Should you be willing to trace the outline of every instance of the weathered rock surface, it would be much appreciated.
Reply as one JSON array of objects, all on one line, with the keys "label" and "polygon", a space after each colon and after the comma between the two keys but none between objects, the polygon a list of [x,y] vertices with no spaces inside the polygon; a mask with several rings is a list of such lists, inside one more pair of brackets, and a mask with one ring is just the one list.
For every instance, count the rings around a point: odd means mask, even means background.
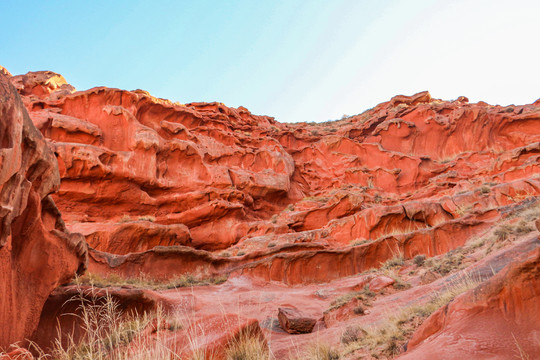
[{"label": "weathered rock surface", "polygon": [[[150,96],[147,92],[100,88],[77,92],[58,73],[38,72],[12,77],[35,124],[48,139],[58,159],[62,181],[59,193],[54,197],[71,230],[82,232],[91,246],[98,250],[118,255],[141,252],[147,258],[155,246],[181,245],[215,253],[191,267],[181,266],[178,270],[195,272],[199,268],[215,269],[216,257],[224,256],[217,262],[235,264],[218,268],[291,284],[328,281],[376,266],[399,252],[409,258],[419,254],[435,256],[456,248],[497,222],[505,211],[505,207],[540,193],[540,109],[536,104],[504,107],[481,103],[471,104],[463,97],[451,102],[434,99],[426,92],[410,96],[398,96],[359,115],[323,124],[281,124],[269,117],[252,115],[244,108],[233,109],[218,103],[179,104]],[[296,250],[282,245],[310,243],[319,248],[308,251]],[[181,263],[189,253],[184,251],[167,255]],[[126,259],[114,271],[127,267]],[[248,254],[238,261],[236,254]],[[155,276],[163,277],[157,266]]]},{"label": "weathered rock surface", "polygon": [[37,326],[42,308],[50,293],[61,284],[68,282],[77,273],[82,273],[86,267],[87,246],[82,235],[69,233],[51,196],[60,187],[60,179],[56,160],[46,141],[32,123],[18,93],[2,70],[0,74],[0,327],[0,349],[30,337]]}]

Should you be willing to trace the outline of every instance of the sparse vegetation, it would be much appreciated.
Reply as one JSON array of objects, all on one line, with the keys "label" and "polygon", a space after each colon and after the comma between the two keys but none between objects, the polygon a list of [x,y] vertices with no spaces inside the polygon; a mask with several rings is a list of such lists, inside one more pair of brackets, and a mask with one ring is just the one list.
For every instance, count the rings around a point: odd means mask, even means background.
[{"label": "sparse vegetation", "polygon": [[484,185],[482,186],[481,186],[479,190],[481,194],[489,194],[491,192],[491,188],[489,186],[485,185]]},{"label": "sparse vegetation", "polygon": [[365,314],[366,310],[363,305],[359,305],[357,306],[353,309],[353,313],[357,315],[361,315]]},{"label": "sparse vegetation", "polygon": [[402,352],[404,344],[410,337],[416,328],[433,312],[452,301],[458,295],[478,285],[480,280],[473,277],[465,273],[464,275],[451,282],[442,290],[432,297],[432,299],[426,303],[421,305],[416,305],[405,309],[398,314],[390,317],[383,323],[376,327],[363,329],[364,333],[362,337],[348,348],[346,352],[351,352],[356,349],[363,348],[368,350],[373,354],[378,354],[388,356],[394,356]]},{"label": "sparse vegetation", "polygon": [[149,215],[143,215],[145,216],[140,216],[139,215],[138,220],[144,221],[155,222],[156,220],[155,216]]},{"label": "sparse vegetation", "polygon": [[426,259],[426,256],[424,255],[416,255],[413,259],[414,264],[420,267],[421,266],[423,266]]},{"label": "sparse vegetation", "polygon": [[495,237],[497,242],[503,242],[507,240],[508,240],[509,235],[513,234],[514,233],[513,229],[514,230],[512,226],[508,224],[504,224],[500,226],[493,233]]},{"label": "sparse vegetation", "polygon": [[363,239],[361,240],[358,239],[351,241],[351,246],[358,246],[364,244],[365,244],[371,241],[370,239]]},{"label": "sparse vegetation", "polygon": [[136,277],[122,277],[115,274],[111,274],[104,276],[94,273],[88,273],[83,276],[76,279],[74,283],[81,285],[88,285],[101,288],[115,286],[130,286],[160,290],[196,286],[214,285],[224,283],[227,279],[226,275],[214,276],[207,276],[188,274],[184,274],[175,276],[170,279],[161,281],[154,279],[142,274]]},{"label": "sparse vegetation", "polygon": [[[122,313],[118,305],[108,293],[105,297],[92,296],[90,291],[87,295],[80,289],[80,295],[71,300],[80,302],[77,313],[72,315],[79,318],[84,335],[80,340],[76,341],[71,334],[62,333],[61,329],[58,329],[59,335],[52,352],[52,358],[60,360],[120,360],[135,359],[146,360],[154,359],[161,360],[179,358],[171,356],[174,352],[174,348],[168,347],[158,331],[155,338],[146,337],[143,330],[153,323],[157,324],[157,328],[167,320],[161,308],[152,314]],[[135,342],[137,346],[127,346]]]},{"label": "sparse vegetation", "polygon": [[358,326],[347,326],[341,335],[340,339],[341,343],[347,345],[351,343],[357,342],[360,338],[360,336],[366,334],[365,330],[364,330]]},{"label": "sparse vegetation", "polygon": [[382,266],[383,269],[391,269],[397,267],[403,266],[405,262],[404,259],[403,255],[399,254],[390,259],[387,260]]},{"label": "sparse vegetation", "polygon": [[371,178],[369,178],[367,182],[367,188],[369,189],[373,189],[374,187],[373,179]]},{"label": "sparse vegetation", "polygon": [[240,334],[238,338],[232,340],[229,344],[225,354],[227,360],[265,360],[269,358],[269,352],[268,347],[264,339],[261,335],[253,334],[248,331],[245,331]]},{"label": "sparse vegetation", "polygon": [[473,206],[469,204],[470,205],[458,205],[455,210],[455,213],[460,217],[461,217],[469,213],[473,210]]},{"label": "sparse vegetation", "polygon": [[432,271],[439,273],[441,275],[445,275],[449,273],[461,269],[463,260],[464,259],[463,248],[459,248],[454,250],[450,251],[443,256],[435,258],[431,258],[425,261],[425,265]]},{"label": "sparse vegetation", "polygon": [[534,231],[534,228],[523,219],[518,222],[513,224],[508,223],[498,226],[493,232],[493,238],[486,250],[486,254],[488,254],[495,249],[501,248],[506,242],[515,240],[517,236],[528,234],[530,232]]},{"label": "sparse vegetation", "polygon": [[367,284],[361,291],[357,291],[348,293],[338,297],[330,304],[330,308],[326,311],[330,311],[338,309],[343,306],[349,303],[352,299],[357,299],[362,301],[364,305],[371,305],[371,300],[376,294],[370,290]]},{"label": "sparse vegetation", "polygon": [[119,223],[124,223],[132,221],[132,218],[128,215],[124,215],[120,218]]},{"label": "sparse vegetation", "polygon": [[309,347],[306,356],[302,359],[317,360],[340,360],[341,356],[338,350],[335,349],[329,345],[321,342],[316,342],[318,343],[313,344]]},{"label": "sparse vegetation", "polygon": [[512,332],[512,336],[516,347],[515,354],[516,352],[516,358],[518,358],[522,360],[529,360],[531,359],[530,355],[526,352],[525,351],[521,345],[517,340],[514,334]]}]

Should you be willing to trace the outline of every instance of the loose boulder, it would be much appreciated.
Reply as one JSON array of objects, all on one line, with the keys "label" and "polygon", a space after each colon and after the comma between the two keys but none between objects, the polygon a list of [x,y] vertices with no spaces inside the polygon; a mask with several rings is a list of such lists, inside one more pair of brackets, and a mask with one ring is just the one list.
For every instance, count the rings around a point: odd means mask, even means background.
[{"label": "loose boulder", "polygon": [[278,311],[278,318],[280,325],[282,329],[291,334],[296,334],[311,333],[316,323],[316,319],[308,316],[300,312],[298,309],[290,307],[280,307]]}]

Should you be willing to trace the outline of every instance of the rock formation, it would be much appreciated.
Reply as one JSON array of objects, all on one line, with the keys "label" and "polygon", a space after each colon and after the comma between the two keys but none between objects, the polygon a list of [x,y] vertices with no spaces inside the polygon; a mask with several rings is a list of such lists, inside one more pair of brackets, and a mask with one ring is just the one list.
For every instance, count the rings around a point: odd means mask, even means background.
[{"label": "rock formation", "polygon": [[[38,72],[13,77],[12,81],[20,92],[35,124],[50,142],[58,159],[62,180],[59,193],[53,197],[65,217],[70,230],[83,233],[91,247],[97,250],[118,255],[144,251],[143,257],[156,257],[153,247],[177,245],[215,252],[227,249],[225,255],[264,253],[242,261],[226,258],[198,260],[192,269],[180,268],[183,272],[201,267],[208,271],[231,271],[258,260],[240,272],[288,283],[325,281],[358,272],[383,262],[399,250],[410,258],[418,254],[437,255],[452,250],[499,219],[498,208],[539,193],[540,109],[535,105],[500,107],[483,103],[471,104],[463,97],[450,103],[434,99],[426,92],[409,97],[398,96],[359,115],[323,124],[280,124],[272,118],[252,115],[244,108],[233,109],[218,103],[179,104],[150,96],[147,92],[100,88],[77,92],[58,73]],[[339,269],[329,268],[319,274],[307,274],[301,270],[313,266],[310,261],[326,267],[340,259]],[[289,249],[288,244],[318,244],[325,249]],[[180,260],[199,256],[181,248],[176,256]],[[359,249],[343,249],[354,241],[364,243]],[[280,253],[281,261],[263,259]],[[119,272],[127,263],[115,261]],[[287,246],[281,252],[267,246]],[[169,248],[167,257],[174,258],[174,248]],[[91,267],[102,261],[93,256]]]},{"label": "rock formation", "polygon": [[[257,318],[274,354],[286,355],[290,347],[289,335],[276,327],[277,308],[298,305],[315,326],[313,334],[294,335],[306,345],[322,331],[328,340],[337,342],[343,325],[380,323],[385,314],[412,303],[426,303],[432,291],[444,289],[453,274],[466,268],[480,273],[487,292],[468,292],[434,314],[417,330],[408,346],[409,358],[430,357],[467,322],[504,318],[527,353],[535,350],[534,337],[538,332],[538,314],[527,307],[540,300],[538,291],[512,291],[511,281],[536,288],[531,280],[535,261],[526,255],[540,246],[531,226],[540,190],[540,100],[528,105],[494,106],[481,102],[471,104],[465,96],[452,101],[435,100],[428,92],[396,97],[358,115],[324,123],[281,124],[270,117],[252,115],[246,108],[230,108],[220,103],[175,103],[154,97],[142,90],[128,91],[101,87],[77,92],[61,75],[51,72],[36,72],[11,77],[36,128],[44,135],[52,152],[48,152],[40,136],[39,145],[29,147],[47,159],[23,168],[40,207],[58,219],[58,211],[50,210],[56,202],[70,232],[83,234],[89,247],[89,273],[131,278],[142,275],[165,282],[188,273],[197,276],[228,276],[230,280],[219,286],[193,291],[162,294],[171,304],[182,307],[188,297],[196,303],[189,307],[195,320],[216,319],[215,305],[209,299],[219,301],[228,318],[234,310],[234,297],[245,306],[242,324],[251,324]],[[2,133],[2,148],[14,146],[3,134],[15,131],[10,124]],[[483,346],[478,328],[470,327],[465,330]],[[67,274],[47,288],[48,292],[71,276]],[[2,204],[2,211],[20,212],[16,206]],[[492,348],[495,353],[509,355],[510,344],[505,343],[506,352]],[[61,181],[54,177],[55,153]],[[66,233],[62,221],[56,220],[58,233]],[[22,191],[28,185],[11,185]],[[10,169],[5,159],[0,168]],[[506,271],[488,280],[508,265]],[[228,298],[218,295],[227,290]],[[52,316],[43,319],[52,324]]]},{"label": "rock formation", "polygon": [[60,179],[56,160],[46,141],[32,123],[18,93],[3,70],[0,74],[0,326],[0,348],[6,347],[13,343],[25,340],[31,336],[37,326],[42,308],[49,295],[56,287],[71,280],[76,273],[82,274],[86,267],[86,243],[81,235],[68,232],[57,208],[50,195],[60,187]]}]

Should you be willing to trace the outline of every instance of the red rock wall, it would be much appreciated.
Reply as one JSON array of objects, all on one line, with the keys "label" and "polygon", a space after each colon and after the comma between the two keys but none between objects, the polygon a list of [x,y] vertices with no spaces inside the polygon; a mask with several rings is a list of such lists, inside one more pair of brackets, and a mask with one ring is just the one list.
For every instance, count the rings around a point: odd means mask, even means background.
[{"label": "red rock wall", "polygon": [[[220,103],[179,104],[153,97],[141,90],[131,91],[103,88],[77,92],[58,73],[40,72],[12,77],[36,126],[48,139],[58,159],[62,182],[55,200],[64,215],[70,230],[83,233],[90,245],[97,250],[123,256],[110,261],[91,259],[91,269],[132,273],[137,266],[157,277],[203,269],[210,272],[233,271],[288,283],[326,281],[374,266],[401,251],[407,258],[420,254],[431,256],[455,249],[506,215],[508,207],[540,194],[540,107],[536,104],[501,107],[482,103],[470,104],[464,96],[454,101],[438,101],[425,92],[410,96],[398,96],[361,114],[333,122],[318,124],[282,124],[269,117],[252,115],[246,108],[229,108]],[[157,246],[187,246],[180,250],[167,251],[167,262],[184,265],[170,268],[141,265],[140,258],[162,259],[164,252],[151,250]],[[306,243],[314,245],[315,253],[298,253],[287,245]],[[313,263],[318,261],[324,270],[311,275]],[[363,244],[361,250],[348,247],[356,242]],[[193,249],[214,252],[199,256]],[[336,260],[348,265],[335,269]]]},{"label": "red rock wall", "polygon": [[13,343],[30,337],[37,326],[42,308],[49,294],[58,286],[69,281],[77,272],[81,273],[86,268],[86,243],[81,235],[69,233],[50,195],[60,187],[60,179],[56,160],[46,141],[32,123],[18,93],[3,71],[0,75],[0,327],[0,349]]}]

